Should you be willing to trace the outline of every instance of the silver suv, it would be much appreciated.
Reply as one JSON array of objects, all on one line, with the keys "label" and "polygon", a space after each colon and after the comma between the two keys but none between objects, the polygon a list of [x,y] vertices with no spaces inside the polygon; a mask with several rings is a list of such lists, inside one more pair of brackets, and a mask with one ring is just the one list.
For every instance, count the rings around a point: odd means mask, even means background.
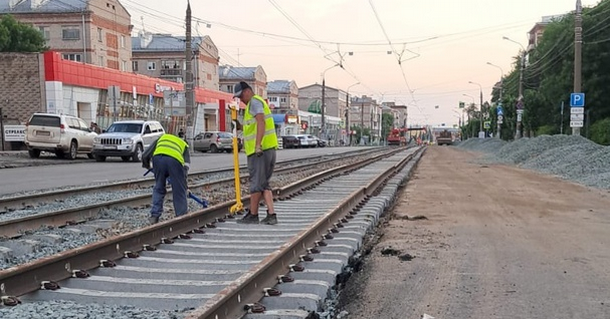
[{"label": "silver suv", "polygon": [[107,157],[120,157],[124,161],[141,162],[143,150],[145,149],[153,142],[166,132],[160,123],[155,121],[131,120],[129,121],[118,121],[113,123],[105,132],[94,139],[93,148],[93,154],[97,162],[101,162],[105,161]]},{"label": "silver suv", "polygon": [[93,158],[91,153],[93,145],[93,140],[97,136],[82,119],[68,115],[44,113],[35,113],[30,118],[27,124],[25,142],[28,148],[29,156],[33,158],[39,158],[41,151],[52,152],[58,157],[74,160],[78,154],[87,154],[89,158]]},{"label": "silver suv", "polygon": [[[233,139],[233,134],[228,132],[204,132],[195,136],[193,143],[193,150],[198,151],[215,153],[225,151],[229,153],[233,151],[233,147],[232,143]],[[241,138],[238,138],[238,151],[241,151],[243,145]]]}]

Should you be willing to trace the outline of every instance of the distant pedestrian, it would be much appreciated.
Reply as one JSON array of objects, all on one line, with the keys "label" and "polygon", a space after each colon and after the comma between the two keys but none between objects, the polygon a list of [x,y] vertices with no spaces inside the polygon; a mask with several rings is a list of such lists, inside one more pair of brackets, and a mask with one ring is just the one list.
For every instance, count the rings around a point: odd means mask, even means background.
[{"label": "distant pedestrian", "polygon": [[97,134],[101,134],[102,132],[101,128],[96,124],[98,123],[92,122],[91,121],[90,128],[91,130]]},{"label": "distant pedestrian", "polygon": [[180,137],[182,139],[184,139],[185,134],[182,128],[180,130],[179,128],[178,137]]},{"label": "distant pedestrian", "polygon": [[261,222],[269,225],[273,225],[277,224],[277,217],[274,210],[272,189],[269,182],[272,175],[276,159],[276,150],[278,147],[278,142],[275,130],[275,124],[269,107],[263,98],[255,94],[250,86],[245,82],[240,82],[234,86],[234,97],[239,97],[241,101],[247,104],[243,120],[243,127],[244,149],[247,156],[247,161],[250,179],[250,210],[238,223],[259,223],[259,218],[258,213],[261,197],[264,198],[267,208],[267,215]]},{"label": "distant pedestrian", "polygon": [[190,156],[187,142],[174,135],[166,133],[161,136],[146,149],[142,156],[142,166],[147,169],[151,169],[151,158],[152,160],[152,167],[155,178],[155,185],[153,190],[151,214],[149,220],[151,224],[158,223],[160,217],[163,212],[164,201],[167,179],[170,178],[173,196],[173,204],[176,217],[184,215],[188,212],[187,196],[188,192],[187,178],[190,165]]}]

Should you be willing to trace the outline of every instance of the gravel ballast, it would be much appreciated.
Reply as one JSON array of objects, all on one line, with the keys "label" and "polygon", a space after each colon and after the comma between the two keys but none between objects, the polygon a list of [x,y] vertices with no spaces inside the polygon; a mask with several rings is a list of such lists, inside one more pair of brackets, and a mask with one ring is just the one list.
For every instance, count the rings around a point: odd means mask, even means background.
[{"label": "gravel ballast", "polygon": [[535,138],[524,138],[511,142],[506,142],[495,139],[470,139],[457,145],[461,149],[486,153],[485,157],[480,160],[483,162],[516,165],[520,167],[552,175],[591,187],[610,190],[610,147],[596,144],[580,136],[564,135],[543,135]]},{"label": "gravel ballast", "polygon": [[[163,312],[143,309],[127,306],[118,306],[94,304],[80,304],[69,301],[63,301],[39,302],[22,304],[16,307],[7,308],[0,306],[0,318],[7,319],[45,319],[49,318],[62,319],[108,318],[117,319],[147,319],[151,318],[160,319],[176,319],[183,318],[184,314],[179,312],[169,311]],[[96,314],[91,317],[90,314]]]}]

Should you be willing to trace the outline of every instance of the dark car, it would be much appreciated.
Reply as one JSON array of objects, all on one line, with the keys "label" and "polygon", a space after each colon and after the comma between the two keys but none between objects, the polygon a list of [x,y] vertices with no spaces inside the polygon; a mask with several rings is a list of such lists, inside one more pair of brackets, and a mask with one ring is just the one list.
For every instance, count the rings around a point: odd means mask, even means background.
[{"label": "dark car", "polygon": [[327,146],[327,142],[324,140],[317,138],[319,137],[314,137],[315,141],[316,140],[318,148],[319,147],[323,147]]},{"label": "dark car", "polygon": [[297,148],[301,147],[300,146],[300,140],[295,136],[282,136],[282,140],[283,146],[284,149]]}]

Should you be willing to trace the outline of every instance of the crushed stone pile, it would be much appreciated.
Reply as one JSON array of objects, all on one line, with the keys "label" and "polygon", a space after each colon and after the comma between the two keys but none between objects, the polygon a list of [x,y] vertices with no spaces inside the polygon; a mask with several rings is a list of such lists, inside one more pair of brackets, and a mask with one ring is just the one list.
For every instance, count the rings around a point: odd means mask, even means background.
[{"label": "crushed stone pile", "polygon": [[610,146],[602,146],[580,136],[564,135],[543,135],[535,138],[524,138],[511,142],[507,142],[496,139],[481,139],[473,138],[462,142],[456,146],[461,149],[484,153],[487,155],[480,160],[487,163],[494,163],[514,165],[547,174],[553,175],[588,186],[603,189],[610,189]]}]

